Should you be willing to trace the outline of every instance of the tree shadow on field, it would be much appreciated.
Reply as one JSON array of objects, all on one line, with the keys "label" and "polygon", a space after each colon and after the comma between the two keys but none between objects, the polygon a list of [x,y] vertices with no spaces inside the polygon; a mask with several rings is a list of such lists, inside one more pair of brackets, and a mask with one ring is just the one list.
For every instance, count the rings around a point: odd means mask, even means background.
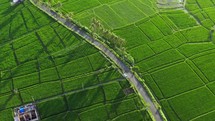
[{"label": "tree shadow on field", "polygon": [[[2,44],[8,41],[10,37],[9,29],[10,27],[10,23],[11,23],[13,19],[16,15],[12,16],[6,17],[3,17],[5,18],[1,20],[0,25],[0,33],[1,37],[0,35],[0,44]],[[7,30],[7,34],[5,35],[1,35],[2,32],[3,33],[6,31],[4,29],[6,28]]]},{"label": "tree shadow on field", "polygon": [[[98,107],[95,105],[99,104],[103,106],[106,106],[106,100],[105,96],[104,91],[98,80],[97,75],[94,76],[96,77],[90,78],[88,79],[90,80],[84,81],[84,86],[86,86],[87,87],[83,87],[73,91],[75,92],[73,93],[72,94],[67,96],[68,108],[68,112],[75,112],[79,113],[79,114],[88,110],[90,110],[95,107]],[[90,90],[92,90],[88,88],[91,87],[92,87],[93,91],[94,89],[93,93],[89,93]],[[77,116],[78,117],[74,116],[73,120],[77,119],[81,119]],[[74,113],[70,113],[67,115],[72,115]],[[80,78],[80,84],[82,80],[81,79],[83,78]],[[107,78],[111,78],[111,74],[110,77],[105,77]],[[92,79],[96,79],[96,81],[94,80]],[[120,93],[117,95],[121,95]],[[85,77],[88,78],[88,76]],[[109,113],[107,112],[106,112],[107,114]],[[67,113],[65,114],[66,116],[67,114]]]},{"label": "tree shadow on field", "polygon": [[[101,77],[98,78],[101,78],[102,77],[102,80],[100,81],[111,81],[116,79],[120,79],[123,78],[118,71],[117,69],[111,69],[108,71],[104,72],[105,76],[101,76],[103,75],[101,74],[100,73]],[[117,76],[116,75],[118,73],[120,74],[118,75]],[[116,77],[113,78],[113,76],[115,76]]]},{"label": "tree shadow on field", "polygon": [[[90,109],[92,109],[89,107],[95,106],[95,105],[100,103],[105,104],[105,95],[104,95],[102,90],[103,90],[101,86],[97,86],[96,85],[98,84],[98,80],[97,79],[95,74],[95,80],[96,79],[97,83],[93,85],[91,81],[92,81],[92,79],[94,79],[94,76],[93,78],[87,81],[87,83],[83,84],[88,86],[84,87],[80,88],[82,89],[77,89],[82,91],[75,93],[69,97],[71,99],[67,100],[69,104],[68,104],[70,108],[69,109],[70,111],[74,111],[80,114],[81,113]],[[92,89],[88,89],[89,87],[93,87],[92,86],[95,86],[97,87],[94,87]],[[92,91],[93,90],[93,93],[88,91]],[[96,81],[94,80],[93,80],[94,81]]]},{"label": "tree shadow on field", "polygon": [[[10,38],[13,39],[17,38],[22,35],[26,33],[28,31],[20,31],[21,28],[25,27],[23,22],[22,24],[20,24],[15,28],[13,28],[11,29]],[[18,33],[21,32],[20,34]]]},{"label": "tree shadow on field", "polygon": [[[97,80],[98,84],[101,84],[97,86],[97,91],[92,97],[90,101],[89,99],[89,103],[90,105],[88,106],[92,106],[98,103],[102,103],[102,107],[103,105],[106,109],[106,112],[108,116],[110,119],[115,117],[112,116],[115,116],[116,118],[117,114],[117,110],[121,103],[124,97],[125,99],[126,95],[124,94],[123,93],[122,88],[120,89],[114,98],[115,99],[108,100],[107,98],[109,97],[106,97],[105,91],[103,87],[106,85],[102,83],[108,83],[104,81],[99,81],[98,77]],[[97,96],[103,96],[103,102],[99,102],[93,103],[95,101],[93,100],[99,97]],[[110,79],[112,75],[110,74],[105,76],[105,80],[110,80]],[[85,85],[90,85],[91,81],[87,81],[89,82]],[[118,104],[117,105],[115,104],[116,105],[113,104],[114,102]],[[110,107],[107,106],[110,105]]]},{"label": "tree shadow on field", "polygon": [[83,47],[85,45],[81,45],[76,47],[75,47],[71,50],[67,52],[63,53],[65,52],[62,51],[63,54],[59,56],[55,56],[54,59],[62,59],[62,57],[64,61],[65,62],[61,63],[61,67],[64,68],[66,66],[68,66],[66,65],[72,61],[74,61],[85,56],[84,52],[86,49],[87,48]]},{"label": "tree shadow on field", "polygon": [[[14,31],[10,31],[9,34],[9,38],[12,39],[12,37],[10,36],[13,32],[14,34],[12,35],[14,35],[18,32],[21,27],[22,26],[25,24],[23,22],[23,25],[17,25],[17,27],[16,28],[12,28],[11,25],[12,22],[16,22],[14,24],[18,24],[19,23],[16,23],[20,21],[14,21],[16,17],[17,18],[20,14],[20,13],[25,6],[24,7],[24,3],[19,3],[21,4],[11,5],[6,9],[5,9],[1,12],[1,16],[5,16],[4,17],[1,22],[0,25],[0,29],[5,27],[8,26]],[[8,38],[6,39],[6,37],[1,37],[0,39],[4,40],[5,39],[8,40]],[[7,4],[11,4],[9,3],[13,0],[11,0],[7,2]]]},{"label": "tree shadow on field", "polygon": [[28,62],[20,64],[17,66],[11,69],[11,73],[12,77],[16,77],[24,75],[31,74],[37,72],[37,60],[31,60],[33,61],[28,61]]},{"label": "tree shadow on field", "polygon": [[15,16],[15,15],[10,16],[12,17],[4,17],[8,19],[4,19],[4,21],[1,21],[0,26],[0,31],[2,27],[3,28],[11,23],[13,19]]},{"label": "tree shadow on field", "polygon": [[[10,94],[10,95],[5,101],[0,103],[0,111],[5,110],[3,109],[7,108],[7,104],[9,103],[9,100],[10,102],[13,97],[14,96],[16,96],[14,94]],[[10,107],[11,107],[11,106],[10,105]]]},{"label": "tree shadow on field", "polygon": [[[44,43],[44,45],[48,48],[51,44],[52,46],[52,42],[53,44],[57,39],[55,38],[58,38],[57,35],[52,35],[52,36],[47,42],[47,43],[42,42]],[[44,40],[44,38],[41,39]]]},{"label": "tree shadow on field", "polygon": [[[102,97],[102,99],[101,101],[100,99],[101,97],[97,97],[100,96],[104,96],[103,95],[103,94],[101,95],[102,88],[100,87],[96,87],[94,88],[89,90],[89,89],[84,90],[76,93],[72,95],[70,102],[73,103],[73,107],[70,108],[70,110],[76,110],[85,108],[89,107],[98,103],[102,103],[104,100],[104,98]],[[95,94],[94,92],[93,94],[88,92],[88,91],[92,91],[90,90],[96,90]],[[93,95],[88,95],[91,94]],[[97,100],[98,98],[99,100]]]},{"label": "tree shadow on field", "polygon": [[[37,60],[38,58],[43,57],[43,58],[46,58],[46,57],[43,56],[40,56],[46,52],[42,48],[37,50],[37,53],[34,53],[34,55],[31,55],[31,57],[30,58],[25,58],[25,60],[19,61],[19,64],[23,64],[31,61]],[[47,58],[49,58],[49,56],[47,56]],[[32,56],[33,56],[33,57]],[[32,58],[31,58],[32,57]],[[50,60],[51,60],[51,59]]]},{"label": "tree shadow on field", "polygon": [[[123,87],[120,83],[120,81],[123,81],[124,79],[120,74],[118,78],[118,76],[115,78],[112,77],[114,73],[115,76],[118,73],[120,73],[116,70],[112,70],[104,73],[109,73],[104,75],[106,76],[102,76],[102,79],[106,80],[102,82],[106,83],[104,82],[107,81],[112,81],[116,82],[120,84],[120,88],[115,96],[116,97],[111,97],[111,99],[106,99],[109,98],[105,96],[107,96],[105,93],[107,93],[109,92],[105,92],[104,88],[103,87],[106,103],[107,101],[109,105],[107,109],[107,105],[106,105],[106,109],[108,113],[110,119],[112,119],[118,116],[120,112],[117,112],[118,109],[124,100],[125,99],[126,99],[128,95],[131,95],[129,94],[125,94],[123,90],[125,90],[123,89],[127,87]],[[108,91],[112,91],[112,89],[110,90],[106,90]]]},{"label": "tree shadow on field", "polygon": [[[0,79],[0,95],[3,93],[7,93],[13,90],[12,87],[12,80],[11,79],[7,79],[3,80]],[[7,85],[10,84],[10,90],[9,91],[7,90],[8,91],[3,90],[3,87],[9,86]]]},{"label": "tree shadow on field", "polygon": [[[11,92],[11,94],[13,90],[13,86],[12,79],[11,70],[9,69],[1,70],[0,68],[0,96],[2,94]],[[6,87],[9,86],[9,90],[4,91],[6,90],[2,90],[5,89],[2,87]]]},{"label": "tree shadow on field", "polygon": [[110,106],[108,112],[108,114],[110,118],[114,118],[118,116],[119,115],[120,115],[118,111],[117,111],[120,106],[124,100],[127,96],[127,95],[123,93],[123,89],[121,86],[121,88],[118,92],[118,93],[114,98],[114,99],[108,101],[111,101]]}]

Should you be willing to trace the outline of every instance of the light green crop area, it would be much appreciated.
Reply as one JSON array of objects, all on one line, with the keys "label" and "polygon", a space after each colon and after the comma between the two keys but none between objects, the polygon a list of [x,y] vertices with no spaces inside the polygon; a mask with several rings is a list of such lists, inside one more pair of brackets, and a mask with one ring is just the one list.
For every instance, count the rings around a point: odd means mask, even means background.
[{"label": "light green crop area", "polygon": [[[134,57],[135,63],[139,68],[138,72],[145,79],[146,83],[157,98],[163,109],[168,120],[175,121],[185,121],[189,120],[206,121],[211,121],[215,119],[214,113],[215,109],[215,88],[214,84],[215,78],[214,74],[215,58],[215,35],[214,31],[215,17],[215,0],[188,0],[178,8],[164,9],[166,8],[158,8],[156,3],[161,3],[162,0],[157,1],[155,0],[104,0],[92,1],[88,6],[86,1],[82,4],[73,0],[64,0],[60,9],[64,12],[73,12],[73,19],[85,26],[89,28],[92,18],[98,18],[105,27],[109,29],[117,35],[126,40],[127,51]],[[75,6],[76,7],[67,8],[68,4]],[[134,114],[130,114],[132,118]],[[168,2],[164,0],[163,2]],[[81,9],[76,8],[81,7]]]},{"label": "light green crop area", "polygon": [[[13,108],[29,103],[36,103],[39,115],[41,121],[95,121],[116,120],[118,121],[126,119],[130,115],[138,118],[133,121],[146,120],[144,121],[152,120],[142,101],[138,94],[134,92],[129,94],[124,92],[125,89],[133,89],[129,83],[118,71],[118,70],[112,67],[110,62],[94,47],[87,43],[78,35],[70,31],[64,27],[34,6],[27,0],[24,2],[14,6],[11,6],[9,0],[1,0],[0,3],[0,73],[0,121],[13,121]],[[91,5],[87,7],[94,7],[100,4],[97,0],[90,2],[87,0],[83,0],[84,4],[83,4],[81,0],[78,2],[74,1],[68,4],[68,8],[74,4]],[[86,8],[75,6],[71,10],[75,11],[82,11]]]}]

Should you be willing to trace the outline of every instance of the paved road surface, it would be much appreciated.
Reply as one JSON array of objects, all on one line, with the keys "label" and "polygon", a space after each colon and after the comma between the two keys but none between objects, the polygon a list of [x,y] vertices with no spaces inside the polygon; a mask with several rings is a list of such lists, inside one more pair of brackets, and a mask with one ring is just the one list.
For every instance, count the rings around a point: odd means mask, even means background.
[{"label": "paved road surface", "polygon": [[100,42],[96,40],[87,32],[78,25],[74,23],[67,19],[61,17],[55,12],[49,9],[48,7],[42,5],[38,7],[50,15],[55,19],[59,21],[62,24],[67,27],[74,32],[82,37],[88,42],[98,48],[118,66],[123,72],[127,79],[128,80],[133,84],[136,89],[141,95],[145,101],[147,103],[150,105],[149,108],[150,111],[153,115],[156,121],[163,121],[163,119],[155,105],[146,90],[142,85],[139,80],[138,80],[128,66],[126,65],[112,52]]}]

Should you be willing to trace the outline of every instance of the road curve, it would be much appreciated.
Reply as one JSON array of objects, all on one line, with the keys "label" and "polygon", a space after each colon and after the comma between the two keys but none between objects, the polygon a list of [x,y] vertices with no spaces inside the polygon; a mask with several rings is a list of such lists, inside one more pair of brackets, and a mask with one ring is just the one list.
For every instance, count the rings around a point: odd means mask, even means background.
[{"label": "road curve", "polygon": [[76,24],[72,22],[69,19],[63,18],[55,12],[45,5],[41,5],[36,4],[36,1],[38,0],[30,0],[34,5],[46,13],[59,22],[75,33],[79,35],[83,38],[88,42],[96,47],[112,61],[123,71],[124,75],[126,75],[127,80],[131,82],[139,93],[140,93],[146,103],[149,104],[149,109],[153,116],[156,121],[163,121],[163,119],[159,111],[156,107],[152,100],[152,99],[146,90],[140,82],[135,76],[134,74],[127,65],[126,65],[112,52],[100,42],[95,39],[86,31],[83,28]]}]

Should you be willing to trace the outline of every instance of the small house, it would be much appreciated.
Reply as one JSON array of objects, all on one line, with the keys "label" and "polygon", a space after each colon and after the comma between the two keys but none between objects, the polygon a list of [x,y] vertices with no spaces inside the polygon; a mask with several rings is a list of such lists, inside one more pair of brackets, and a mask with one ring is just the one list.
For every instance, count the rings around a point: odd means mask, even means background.
[{"label": "small house", "polygon": [[38,121],[39,119],[38,114],[36,109],[36,105],[35,105],[31,103],[29,104],[15,108],[14,111],[14,121]]}]

